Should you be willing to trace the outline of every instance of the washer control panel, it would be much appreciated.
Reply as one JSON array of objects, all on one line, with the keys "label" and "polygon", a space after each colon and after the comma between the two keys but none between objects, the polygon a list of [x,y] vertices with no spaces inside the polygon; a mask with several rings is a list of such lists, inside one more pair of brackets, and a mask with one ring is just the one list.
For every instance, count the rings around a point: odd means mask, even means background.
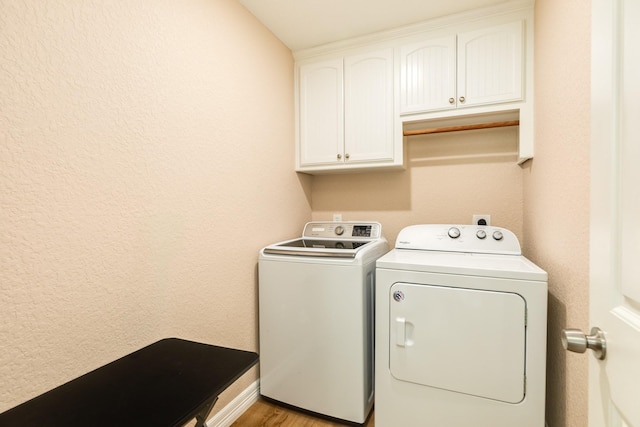
[{"label": "washer control panel", "polygon": [[306,224],[303,233],[303,237],[316,239],[320,238],[325,239],[337,238],[353,240],[364,239],[369,240],[382,238],[380,223],[374,222],[361,222],[349,221],[347,222],[310,222]]},{"label": "washer control panel", "polygon": [[520,243],[514,233],[504,228],[491,226],[432,224],[407,226],[399,233],[395,247],[399,249],[406,249],[440,251],[517,255],[521,255]]}]

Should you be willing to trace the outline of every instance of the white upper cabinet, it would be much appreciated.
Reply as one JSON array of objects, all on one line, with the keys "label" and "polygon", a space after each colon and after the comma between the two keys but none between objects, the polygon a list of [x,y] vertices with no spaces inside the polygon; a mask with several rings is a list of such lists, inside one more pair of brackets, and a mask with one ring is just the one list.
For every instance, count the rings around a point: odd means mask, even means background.
[{"label": "white upper cabinet", "polygon": [[351,163],[362,162],[393,162],[394,156],[394,141],[393,126],[394,122],[393,73],[393,49],[386,49],[369,53],[345,57],[345,119],[344,160]]},{"label": "white upper cabinet", "polygon": [[517,21],[506,24],[470,32],[460,33],[457,37],[457,105],[469,107],[473,106],[523,100],[523,21]]},{"label": "white upper cabinet", "polygon": [[420,41],[401,46],[400,51],[400,114],[453,109],[521,100],[523,92],[523,24],[521,20],[512,23]]},{"label": "white upper cabinet", "polygon": [[299,132],[299,157],[300,165],[317,164],[315,165],[334,164],[342,160],[336,156],[343,153],[344,139],[343,125],[344,121],[343,94],[343,64],[342,57],[310,63],[299,67],[299,92],[298,96]]},{"label": "white upper cabinet", "polygon": [[396,160],[397,144],[402,144],[402,138],[395,135],[394,130],[395,117],[394,110],[394,57],[392,48],[381,49],[308,61],[298,65],[298,152],[296,170],[306,172],[323,172],[374,167],[393,167],[402,162]]},{"label": "white upper cabinet", "polygon": [[421,41],[402,46],[400,50],[400,61],[401,65],[400,78],[400,113],[407,113],[451,109],[456,108],[456,36],[443,37]]},{"label": "white upper cabinet", "polygon": [[505,124],[518,125],[518,163],[532,158],[534,144],[533,47],[533,0],[512,0],[500,4],[380,33],[295,52],[296,152],[296,171],[314,174],[355,171],[379,168],[402,168],[404,163],[403,144],[407,137],[402,134],[431,133],[436,128],[466,125],[485,127]]}]

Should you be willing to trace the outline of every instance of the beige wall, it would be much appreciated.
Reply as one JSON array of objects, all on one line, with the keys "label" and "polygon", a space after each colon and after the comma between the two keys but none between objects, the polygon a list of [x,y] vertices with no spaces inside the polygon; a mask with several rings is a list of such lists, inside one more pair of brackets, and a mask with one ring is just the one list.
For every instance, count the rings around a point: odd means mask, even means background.
[{"label": "beige wall", "polygon": [[[407,141],[408,163],[405,171],[312,177],[293,173],[293,90],[291,53],[232,0],[209,0],[129,2],[44,2],[30,0],[0,3],[0,304],[0,341],[0,411],[161,337],[174,336],[248,349],[257,349],[256,292],[256,254],[261,245],[296,235],[308,219],[328,220],[335,211],[346,220],[379,220],[392,246],[401,227],[419,223],[469,223],[473,213],[491,214],[493,224],[513,229],[521,240],[526,254],[550,273],[549,374],[547,416],[550,427],[586,426],[586,358],[567,354],[559,347],[558,332],[564,326],[588,328],[588,154],[589,4],[579,0],[536,2],[536,158],[522,167],[515,165],[516,131],[509,128],[414,137]],[[257,377],[255,369],[224,396],[219,408]]]},{"label": "beige wall", "polygon": [[522,170],[517,164],[517,128],[500,128],[483,130],[416,136],[408,138],[405,147],[407,154],[407,167],[404,171],[339,175],[314,176],[312,186],[313,219],[330,221],[333,213],[341,213],[344,220],[375,220],[381,222],[385,236],[393,247],[398,233],[405,226],[424,223],[471,223],[473,214],[490,214],[492,224],[512,229],[521,239],[522,231]]},{"label": "beige wall", "polygon": [[565,353],[560,344],[560,329],[567,327],[578,327],[588,331],[589,237],[589,180],[590,2],[578,1],[537,0],[535,8],[535,158],[519,167],[508,153],[515,141],[514,130],[504,129],[414,137],[408,141],[408,168],[402,172],[314,177],[312,185],[313,219],[330,219],[333,212],[341,212],[345,219],[379,219],[392,246],[400,229],[406,225],[422,223],[469,223],[473,213],[491,213],[493,224],[512,229],[520,238],[524,253],[549,273],[549,303],[547,401],[547,419],[549,427],[583,427],[587,425],[587,356]]},{"label": "beige wall", "polygon": [[[293,173],[293,65],[291,53],[234,0],[80,1],[49,2],[26,0],[0,2],[0,412],[157,339],[173,336],[256,351],[257,347],[256,267],[259,247],[296,234],[311,216],[308,178]],[[256,368],[235,385],[216,407],[220,408],[258,377]]]},{"label": "beige wall", "polygon": [[589,195],[590,91],[590,2],[581,0],[536,0],[536,18],[535,74],[536,156],[524,170],[524,249],[527,255],[549,273],[548,373],[547,378],[547,417],[550,427],[582,427],[588,425],[587,414],[587,355],[571,354],[564,351],[560,342],[561,328],[572,327],[588,330],[589,252]]}]

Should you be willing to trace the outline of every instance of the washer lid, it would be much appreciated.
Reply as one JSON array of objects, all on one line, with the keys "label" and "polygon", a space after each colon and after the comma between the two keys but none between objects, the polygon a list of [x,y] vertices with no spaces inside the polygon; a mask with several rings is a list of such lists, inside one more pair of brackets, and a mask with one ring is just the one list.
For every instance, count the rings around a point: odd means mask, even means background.
[{"label": "washer lid", "polygon": [[367,250],[375,245],[374,242],[383,242],[386,251],[386,241],[381,233],[381,226],[378,222],[356,221],[349,221],[345,222],[310,222],[305,225],[302,238],[293,239],[269,245],[262,250],[263,254],[305,257],[336,258],[341,258],[345,259],[354,258],[363,250]]},{"label": "washer lid", "polygon": [[264,248],[264,254],[323,257],[355,258],[359,250],[374,241],[360,240],[356,241],[348,240],[318,240],[301,238],[282,242],[271,245]]}]

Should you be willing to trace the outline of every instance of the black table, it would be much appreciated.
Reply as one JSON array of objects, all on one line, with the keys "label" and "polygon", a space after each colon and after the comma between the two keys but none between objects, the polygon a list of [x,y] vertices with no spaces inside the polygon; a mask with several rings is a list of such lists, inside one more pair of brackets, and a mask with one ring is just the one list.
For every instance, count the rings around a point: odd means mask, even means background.
[{"label": "black table", "polygon": [[134,426],[173,427],[181,426],[193,419],[197,419],[196,427],[204,427],[206,419],[217,399],[218,395],[259,361],[256,353],[171,338],[161,340],[86,374],[0,414],[0,427],[46,427],[103,426],[116,427]]}]

